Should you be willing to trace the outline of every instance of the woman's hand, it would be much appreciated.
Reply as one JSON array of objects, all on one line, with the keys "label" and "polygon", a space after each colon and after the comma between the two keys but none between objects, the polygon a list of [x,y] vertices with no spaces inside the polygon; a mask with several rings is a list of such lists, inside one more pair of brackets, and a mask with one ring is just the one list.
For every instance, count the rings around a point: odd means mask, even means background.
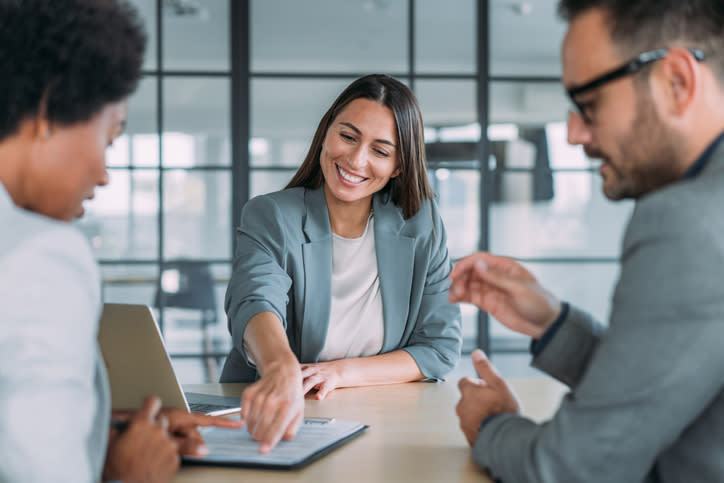
[{"label": "woman's hand", "polygon": [[295,436],[303,421],[304,403],[304,393],[302,389],[302,378],[300,368],[296,359],[292,354],[291,358],[277,360],[265,365],[262,377],[256,382],[247,387],[242,395],[241,416],[254,440],[260,442],[260,453],[269,453],[281,439],[289,440]]},{"label": "woman's hand", "polygon": [[327,362],[304,364],[301,365],[301,370],[303,381],[303,391],[305,395],[315,388],[317,390],[316,397],[317,400],[323,400],[329,393],[335,389],[343,386],[343,382],[342,377],[345,360],[339,360]]}]

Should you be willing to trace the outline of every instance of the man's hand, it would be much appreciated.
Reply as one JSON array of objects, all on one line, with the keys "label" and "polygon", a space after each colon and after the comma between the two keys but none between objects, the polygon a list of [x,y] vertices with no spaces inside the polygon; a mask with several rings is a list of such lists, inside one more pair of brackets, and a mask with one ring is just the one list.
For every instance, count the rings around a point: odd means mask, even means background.
[{"label": "man's hand", "polygon": [[168,431],[170,435],[176,442],[178,446],[179,455],[204,456],[208,455],[208,450],[205,445],[202,437],[197,428],[199,426],[212,426],[235,429],[243,427],[244,422],[221,417],[217,417],[194,413],[190,413],[184,410],[172,408],[163,408],[160,413],[168,419]]},{"label": "man's hand", "polygon": [[554,322],[562,308],[560,300],[543,288],[531,274],[517,262],[509,258],[496,256],[481,251],[458,261],[450,274],[451,283],[449,300],[454,303],[459,302],[471,303],[486,311],[510,329],[529,336],[538,340],[550,325]]},{"label": "man's hand", "polygon": [[300,366],[294,357],[292,361],[284,361],[278,360],[268,364],[264,369],[264,373],[258,381],[246,388],[242,395],[241,416],[254,440],[260,442],[260,453],[269,453],[281,439],[289,440],[293,438],[303,422],[304,402],[304,396]]},{"label": "man's hand", "polygon": [[[195,413],[190,413],[184,410],[175,408],[161,408],[159,414],[165,417],[168,422],[168,435],[177,443],[179,456],[204,456],[209,453],[204,444],[203,439],[197,428],[199,426],[212,426],[235,429],[244,427],[244,422],[222,417],[211,416]],[[129,420],[138,411],[132,410],[113,410],[112,415],[113,419],[125,421]]]},{"label": "man's hand", "polygon": [[168,436],[168,428],[169,424],[167,418],[160,413],[161,403],[157,397],[147,397],[141,409],[130,418],[128,428],[122,433],[115,432],[111,434],[103,474],[103,480],[120,480],[126,483],[160,483],[169,481],[179,467],[178,445]]},{"label": "man's hand", "polygon": [[317,400],[322,400],[333,390],[341,386],[342,382],[342,367],[344,364],[344,360],[333,361],[317,363],[302,364],[301,368],[303,380],[303,391],[305,395],[315,388],[317,390],[316,397]]},{"label": "man's hand", "polygon": [[462,396],[456,407],[456,412],[460,420],[460,426],[469,444],[473,446],[477,438],[482,421],[491,415],[506,413],[520,413],[520,405],[515,395],[481,350],[477,349],[472,354],[473,363],[480,379],[466,377],[461,379],[458,385]]}]

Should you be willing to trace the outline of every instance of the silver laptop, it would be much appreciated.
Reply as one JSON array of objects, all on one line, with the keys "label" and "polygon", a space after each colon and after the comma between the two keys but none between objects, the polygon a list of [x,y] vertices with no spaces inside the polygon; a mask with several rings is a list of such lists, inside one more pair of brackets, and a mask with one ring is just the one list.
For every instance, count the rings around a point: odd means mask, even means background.
[{"label": "silver laptop", "polygon": [[227,414],[240,411],[240,398],[192,393],[184,393],[173,370],[171,362],[152,312],[148,306],[106,303],[101,317],[98,338],[107,369],[111,392],[112,408],[117,409],[139,408],[147,395],[159,395],[164,407],[173,407],[189,411],[214,415]]}]

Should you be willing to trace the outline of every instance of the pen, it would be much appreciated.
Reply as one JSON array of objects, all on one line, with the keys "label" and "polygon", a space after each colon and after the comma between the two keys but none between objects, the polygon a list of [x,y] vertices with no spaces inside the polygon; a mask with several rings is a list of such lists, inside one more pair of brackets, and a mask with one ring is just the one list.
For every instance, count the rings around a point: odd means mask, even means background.
[{"label": "pen", "polygon": [[304,418],[304,424],[312,425],[313,424],[324,425],[329,424],[334,422],[336,420],[333,418],[325,418],[311,417],[307,417],[309,418]]},{"label": "pen", "polygon": [[129,423],[128,421],[121,420],[115,419],[111,419],[110,424],[110,426],[114,428],[120,432],[122,432],[128,427]]}]

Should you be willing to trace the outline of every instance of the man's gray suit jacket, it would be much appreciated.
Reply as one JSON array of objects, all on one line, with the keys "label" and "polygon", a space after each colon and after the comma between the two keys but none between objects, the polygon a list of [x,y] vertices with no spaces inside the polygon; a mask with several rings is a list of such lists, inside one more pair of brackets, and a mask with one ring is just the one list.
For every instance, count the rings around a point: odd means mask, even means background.
[{"label": "man's gray suit jacket", "polygon": [[696,178],[682,180],[645,196],[638,201],[623,240],[620,277],[614,293],[608,329],[573,307],[561,327],[532,363],[571,388],[553,419],[540,425],[517,415],[499,415],[485,423],[473,448],[474,460],[504,482],[679,482],[724,482],[724,145],[722,141]]}]

